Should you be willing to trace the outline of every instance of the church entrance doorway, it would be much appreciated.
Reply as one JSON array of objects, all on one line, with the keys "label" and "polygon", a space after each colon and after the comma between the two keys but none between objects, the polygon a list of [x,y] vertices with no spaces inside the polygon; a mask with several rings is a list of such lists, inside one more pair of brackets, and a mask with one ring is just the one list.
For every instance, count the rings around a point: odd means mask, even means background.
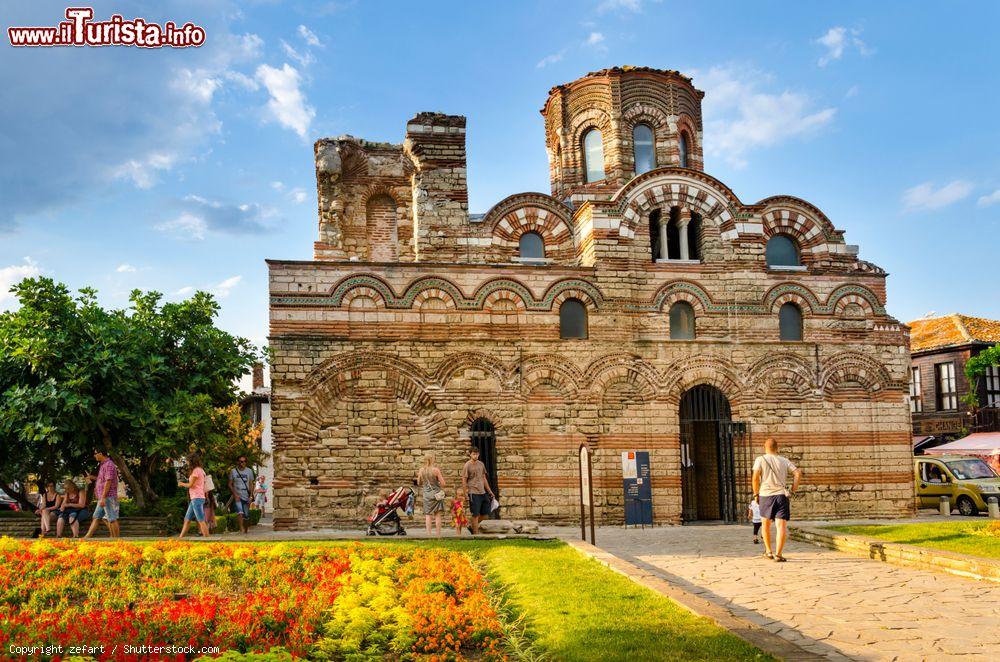
[{"label": "church entrance doorway", "polygon": [[[485,466],[487,477],[491,488],[499,500],[500,494],[497,482],[497,462],[495,426],[487,418],[477,418],[470,427],[471,445],[479,450],[479,458]],[[500,509],[496,509],[490,516],[495,519],[500,518]]]},{"label": "church entrance doorway", "polygon": [[703,384],[692,387],[682,395],[679,412],[680,426],[682,496],[682,521],[712,520],[733,523],[746,520],[746,509],[752,490],[750,483],[752,460],[752,451],[748,424],[732,420],[730,403],[724,394],[714,386]]}]

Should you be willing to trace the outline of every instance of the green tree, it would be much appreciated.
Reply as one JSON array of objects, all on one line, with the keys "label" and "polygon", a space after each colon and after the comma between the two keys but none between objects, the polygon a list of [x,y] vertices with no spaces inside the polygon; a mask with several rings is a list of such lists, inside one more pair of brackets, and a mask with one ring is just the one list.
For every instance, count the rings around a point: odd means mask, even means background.
[{"label": "green tree", "polygon": [[30,473],[45,477],[79,474],[92,463],[92,449],[102,447],[113,458],[141,509],[158,498],[149,478],[163,466],[223,432],[217,410],[237,402],[236,380],[248,372],[259,354],[247,340],[232,336],[214,326],[219,307],[210,294],[200,292],[182,303],[162,303],[160,293],[132,291],[127,310],[106,310],[98,306],[94,290],[83,290],[74,298],[65,286],[46,278],[26,279],[12,289],[20,301],[20,309],[0,315],[0,449],[3,453],[0,481],[7,485]]},{"label": "green tree", "polygon": [[991,366],[1000,365],[1000,345],[995,345],[985,349],[975,356],[971,358],[966,362],[964,371],[970,385],[969,393],[962,398],[966,404],[972,407],[978,407],[980,403],[978,398],[979,382],[982,377],[985,373],[987,368]]}]

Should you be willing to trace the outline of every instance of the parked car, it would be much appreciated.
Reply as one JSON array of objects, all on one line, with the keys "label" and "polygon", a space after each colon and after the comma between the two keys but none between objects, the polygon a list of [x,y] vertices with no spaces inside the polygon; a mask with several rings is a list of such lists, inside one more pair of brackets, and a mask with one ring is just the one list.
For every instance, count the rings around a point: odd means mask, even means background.
[{"label": "parked car", "polygon": [[923,456],[915,458],[915,480],[917,497],[921,508],[938,508],[941,496],[948,496],[952,509],[957,508],[962,516],[973,516],[988,508],[986,500],[992,496],[1000,498],[1000,476],[983,460],[977,457],[944,455],[935,457]]},{"label": "parked car", "polygon": [[19,503],[0,491],[0,511],[18,511],[21,509]]}]

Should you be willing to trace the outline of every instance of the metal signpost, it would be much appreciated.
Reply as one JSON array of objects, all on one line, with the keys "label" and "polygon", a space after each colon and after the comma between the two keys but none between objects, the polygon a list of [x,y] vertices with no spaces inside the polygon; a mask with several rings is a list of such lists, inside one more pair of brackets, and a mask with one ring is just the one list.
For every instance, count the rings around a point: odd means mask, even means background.
[{"label": "metal signpost", "polygon": [[591,544],[596,545],[594,515],[592,472],[592,454],[587,444],[582,444],[579,448],[580,494],[581,530],[581,539],[586,541],[586,525],[587,513],[589,509]]}]

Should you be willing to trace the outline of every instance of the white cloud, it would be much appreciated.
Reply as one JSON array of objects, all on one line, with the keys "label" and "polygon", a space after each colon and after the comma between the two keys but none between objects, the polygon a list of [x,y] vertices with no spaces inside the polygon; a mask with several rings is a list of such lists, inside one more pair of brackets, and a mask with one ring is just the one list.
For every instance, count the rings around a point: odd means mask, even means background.
[{"label": "white cloud", "polygon": [[287,56],[298,63],[301,67],[306,68],[315,62],[314,56],[309,52],[301,54],[284,40],[279,40],[282,48]]},{"label": "white cloud", "polygon": [[204,69],[194,70],[182,67],[177,73],[172,84],[177,91],[192,102],[204,105],[210,104],[215,92],[221,85],[220,80]]},{"label": "white cloud", "polygon": [[294,131],[301,137],[305,136],[315,115],[315,110],[306,103],[305,97],[299,87],[301,77],[295,68],[286,63],[280,70],[265,64],[260,65],[256,71],[256,78],[268,91],[271,97],[267,104],[267,110],[271,117],[283,126]]},{"label": "white cloud", "polygon": [[136,267],[127,263],[124,263],[119,265],[116,269],[116,273],[134,273],[137,271]]},{"label": "white cloud", "polygon": [[590,33],[585,41],[585,45],[593,47],[598,47],[605,42],[605,38],[603,34],[595,31]]},{"label": "white cloud", "polygon": [[845,98],[852,98],[856,96],[860,91],[859,85],[852,85],[845,94]]},{"label": "white cloud", "polygon": [[171,170],[177,161],[178,157],[177,153],[161,152],[154,152],[140,159],[130,159],[111,169],[110,174],[113,179],[120,180],[129,180],[139,189],[151,189],[157,181],[157,173]]},{"label": "white cloud", "polygon": [[181,239],[192,240],[203,240],[209,232],[234,235],[259,234],[272,230],[275,211],[255,203],[230,204],[208,199],[195,195],[189,195],[175,203],[181,210],[180,215],[173,219],[157,225],[156,229]]},{"label": "white cloud", "polygon": [[298,33],[308,46],[322,48],[324,46],[317,35],[304,25],[298,25]]},{"label": "white cloud", "polygon": [[826,33],[816,40],[817,44],[825,47],[826,52],[818,61],[819,66],[824,67],[831,62],[840,59],[847,48],[853,47],[862,55],[868,56],[872,51],[860,37],[861,31],[857,29],[849,30],[841,25],[829,29]]},{"label": "white cloud", "polygon": [[837,111],[834,107],[815,108],[809,96],[803,93],[785,90],[779,93],[764,92],[761,88],[771,83],[770,77],[753,70],[736,66],[714,67],[704,74],[695,76],[695,82],[706,91],[704,103],[705,121],[705,154],[724,159],[735,167],[746,167],[749,153],[755,149],[773,146],[793,138],[811,135],[832,121]]},{"label": "white cloud", "polygon": [[557,53],[551,54],[538,61],[535,68],[543,68],[549,65],[560,62],[564,57],[566,53],[566,48]]},{"label": "white cloud", "polygon": [[247,75],[236,71],[228,70],[223,73],[224,78],[249,91],[257,91],[260,86],[254,79]]},{"label": "white cloud", "polygon": [[41,272],[37,265],[30,257],[25,257],[23,264],[4,267],[0,268],[0,312],[14,308],[17,304],[16,298],[10,291],[11,287],[26,278],[35,277],[39,276]]},{"label": "white cloud", "polygon": [[603,0],[597,7],[597,13],[602,14],[614,11],[625,11],[635,13],[641,12],[642,4],[641,0]]},{"label": "white cloud", "polygon": [[185,296],[193,292],[194,292],[194,287],[190,286],[185,286],[176,291],[174,295],[181,296]]},{"label": "white cloud", "polygon": [[280,192],[284,190],[285,189],[285,185],[283,182],[279,181],[274,181],[271,183],[271,187],[275,190]]},{"label": "white cloud", "polygon": [[155,229],[180,239],[191,240],[203,240],[207,233],[208,227],[206,221],[202,218],[192,213],[184,212],[172,220],[157,225]]},{"label": "white cloud", "polygon": [[289,192],[289,197],[297,204],[301,204],[305,202],[307,198],[306,190],[300,187],[296,187]]},{"label": "white cloud", "polygon": [[243,277],[238,275],[229,278],[214,286],[213,291],[219,298],[224,298],[228,297],[232,290],[239,284]]},{"label": "white cloud", "polygon": [[933,182],[925,182],[906,190],[903,194],[902,199],[904,211],[933,210],[945,207],[967,197],[971,192],[973,187],[970,183],[962,180],[955,180],[935,190]]},{"label": "white cloud", "polygon": [[1000,203],[1000,189],[998,189],[987,195],[982,196],[978,199],[977,204],[980,207],[985,207],[990,206],[994,204]]}]

